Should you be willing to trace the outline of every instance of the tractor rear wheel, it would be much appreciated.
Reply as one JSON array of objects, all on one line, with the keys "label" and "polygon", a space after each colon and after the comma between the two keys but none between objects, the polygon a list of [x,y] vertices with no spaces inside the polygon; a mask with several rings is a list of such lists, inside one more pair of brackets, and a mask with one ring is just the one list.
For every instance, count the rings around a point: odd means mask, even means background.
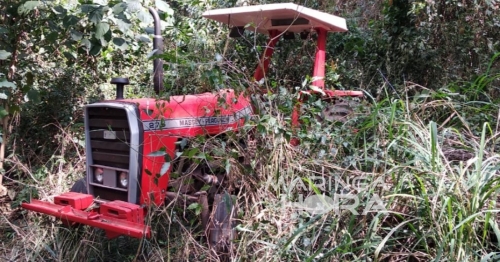
[{"label": "tractor rear wheel", "polygon": [[235,218],[236,218],[237,206],[234,204],[232,195],[226,193],[222,194],[216,194],[214,200],[211,220],[208,226],[208,239],[210,247],[219,255],[229,255],[230,248],[232,241],[237,238],[237,234],[235,228],[236,223]]}]

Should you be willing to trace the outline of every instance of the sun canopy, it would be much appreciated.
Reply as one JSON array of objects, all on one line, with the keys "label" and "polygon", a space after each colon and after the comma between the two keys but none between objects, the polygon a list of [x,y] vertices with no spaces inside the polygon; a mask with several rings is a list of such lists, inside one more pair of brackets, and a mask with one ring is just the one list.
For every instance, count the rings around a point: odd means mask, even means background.
[{"label": "sun canopy", "polygon": [[291,3],[284,3],[280,4],[273,4],[237,7],[222,9],[210,10],[203,13],[204,17],[233,26],[240,27],[246,27],[247,30],[256,31],[264,34],[268,34],[269,30],[274,30],[292,32],[297,33],[311,30],[317,28],[322,28],[330,32],[342,32],[347,31],[346,20],[343,18],[315,10]]}]

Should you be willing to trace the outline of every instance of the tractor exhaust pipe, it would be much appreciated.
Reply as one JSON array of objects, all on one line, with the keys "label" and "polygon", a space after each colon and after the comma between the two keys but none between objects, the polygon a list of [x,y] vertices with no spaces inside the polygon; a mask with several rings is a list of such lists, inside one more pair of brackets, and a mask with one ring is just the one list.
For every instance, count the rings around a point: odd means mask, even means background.
[{"label": "tractor exhaust pipe", "polygon": [[[150,7],[149,10],[154,19],[154,28],[153,45],[153,49],[156,50],[155,55],[159,55],[163,54],[163,39],[161,35],[161,31],[160,20],[159,16],[157,12],[154,8]],[[154,64],[154,74],[153,76],[155,93],[158,95],[164,89],[163,80],[163,61],[157,57],[153,62]]]}]

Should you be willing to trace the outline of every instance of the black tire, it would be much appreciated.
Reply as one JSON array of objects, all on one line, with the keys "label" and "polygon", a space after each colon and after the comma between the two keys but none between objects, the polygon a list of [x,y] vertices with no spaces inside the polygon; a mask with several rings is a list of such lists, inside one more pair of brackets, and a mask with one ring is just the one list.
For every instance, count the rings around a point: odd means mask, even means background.
[{"label": "black tire", "polygon": [[348,118],[352,115],[354,111],[351,106],[347,103],[343,102],[341,103],[337,103],[327,106],[322,112],[322,119],[328,121],[335,122],[339,121],[340,122],[346,122]]},{"label": "black tire", "polygon": [[70,192],[74,192],[79,193],[88,194],[86,183],[86,178],[82,178],[75,182],[75,183],[70,190]]},{"label": "black tire", "polygon": [[211,248],[219,255],[228,255],[232,243],[237,237],[235,226],[235,220],[237,208],[233,202],[233,197],[227,193],[225,194],[216,194],[214,199],[213,208],[213,215],[209,224],[208,234],[209,236],[208,240]]}]

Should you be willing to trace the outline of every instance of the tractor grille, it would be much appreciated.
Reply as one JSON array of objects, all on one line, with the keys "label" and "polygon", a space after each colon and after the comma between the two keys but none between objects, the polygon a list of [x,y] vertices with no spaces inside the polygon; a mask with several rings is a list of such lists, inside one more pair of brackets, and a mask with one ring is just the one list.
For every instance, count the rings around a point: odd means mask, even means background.
[{"label": "tractor grille", "polygon": [[[112,170],[129,170],[130,154],[131,150],[130,146],[131,134],[126,110],[122,108],[116,108],[103,106],[101,107],[87,107],[87,114],[90,143],[90,148],[87,149],[87,154],[91,154],[92,160],[92,166],[99,166],[111,171],[104,174],[105,178],[102,184],[91,182],[92,191],[94,196],[100,199],[107,200],[117,200],[128,201],[128,193],[126,189],[118,188],[113,180],[111,183],[105,181],[111,181],[105,176],[117,176],[118,172]],[[92,167],[91,173],[94,173]]]},{"label": "tractor grille", "polygon": [[[125,169],[129,169],[130,145],[130,131],[126,112],[124,109],[105,107],[90,107],[88,110],[88,121],[90,140],[91,152],[94,165],[99,165]],[[111,130],[116,137],[115,139],[105,139],[105,132],[110,133]]]}]

